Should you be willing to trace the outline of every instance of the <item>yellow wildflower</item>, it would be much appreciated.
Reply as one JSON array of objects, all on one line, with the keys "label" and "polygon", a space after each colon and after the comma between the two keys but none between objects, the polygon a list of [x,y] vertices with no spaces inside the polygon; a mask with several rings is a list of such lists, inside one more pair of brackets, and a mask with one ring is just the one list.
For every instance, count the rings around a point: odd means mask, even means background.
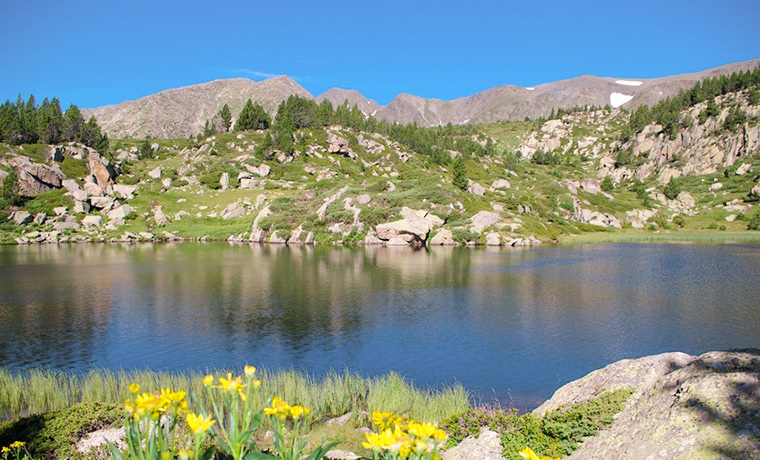
[{"label": "yellow wildflower", "polygon": [[214,379],[213,375],[209,374],[210,375],[206,375],[202,380],[204,386],[211,386],[213,383]]},{"label": "yellow wildflower", "polygon": [[137,393],[140,389],[140,385],[135,383],[131,383],[128,388],[131,393]]},{"label": "yellow wildflower", "polygon": [[196,434],[202,433],[206,431],[215,424],[214,419],[213,421],[209,415],[205,420],[203,415],[197,415],[189,412],[186,416],[186,420],[188,425],[192,431]]},{"label": "yellow wildflower", "polygon": [[310,409],[304,407],[299,405],[289,407],[289,411],[290,415],[293,419],[297,419],[301,417],[303,415],[307,415],[310,413]]},{"label": "yellow wildflower", "polygon": [[11,449],[9,447],[5,446],[2,447],[2,452],[5,453],[11,452],[10,451]]},{"label": "yellow wildflower", "polygon": [[[518,452],[519,455],[524,458],[530,460],[552,460],[551,458],[546,456],[538,457],[538,455],[531,449],[526,447],[526,448]],[[561,459],[557,459],[555,460],[559,460]]]},{"label": "yellow wildflower", "polygon": [[362,442],[362,446],[368,449],[377,450],[389,450],[393,445],[398,443],[397,438],[389,428],[378,433],[365,433],[366,441]]},{"label": "yellow wildflower", "polygon": [[403,424],[404,420],[399,417],[395,414],[390,412],[386,412],[372,411],[373,424],[380,430],[385,430],[397,425]]},{"label": "yellow wildflower", "polygon": [[290,412],[290,405],[279,397],[275,396],[272,399],[271,406],[264,408],[265,414],[277,417],[277,418],[286,419]]},{"label": "yellow wildflower", "polygon": [[162,460],[171,460],[173,457],[170,451],[165,451],[161,453],[161,456]]},{"label": "yellow wildflower", "polygon": [[9,446],[12,448],[17,448],[21,447],[25,445],[25,442],[19,441],[15,441]]},{"label": "yellow wildflower", "polygon": [[244,372],[247,377],[250,377],[254,375],[256,371],[256,368],[253,366],[245,365],[244,368]]}]

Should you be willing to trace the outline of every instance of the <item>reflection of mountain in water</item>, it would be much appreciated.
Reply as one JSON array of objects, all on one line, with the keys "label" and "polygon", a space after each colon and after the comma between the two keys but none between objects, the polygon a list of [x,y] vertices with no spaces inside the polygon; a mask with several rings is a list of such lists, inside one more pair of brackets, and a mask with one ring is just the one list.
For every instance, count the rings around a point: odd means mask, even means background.
[{"label": "reflection of mountain in water", "polygon": [[169,245],[96,245],[0,247],[0,362],[10,369],[38,365],[81,371],[91,366],[180,370],[255,364],[266,368],[287,367],[306,368],[316,374],[345,367],[371,376],[395,370],[425,386],[458,381],[487,399],[494,396],[522,407],[534,406],[560,385],[619,359],[676,350],[697,354],[707,350],[753,346],[760,341],[760,273],[756,270],[760,247],[748,245],[598,245],[517,250],[493,248],[436,248],[429,251],[395,248],[259,246],[193,243]]}]

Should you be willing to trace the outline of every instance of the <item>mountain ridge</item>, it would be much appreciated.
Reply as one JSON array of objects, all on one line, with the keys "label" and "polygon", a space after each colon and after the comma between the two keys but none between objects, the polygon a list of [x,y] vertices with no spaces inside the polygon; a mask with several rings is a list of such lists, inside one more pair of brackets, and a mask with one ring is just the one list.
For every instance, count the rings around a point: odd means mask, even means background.
[{"label": "mountain ridge", "polygon": [[760,65],[760,58],[690,73],[651,79],[600,77],[586,74],[578,77],[527,87],[512,85],[501,85],[467,96],[447,101],[401,93],[384,106],[366,97],[356,90],[333,88],[316,97],[288,76],[279,76],[257,82],[246,78],[219,79],[204,83],[166,90],[135,100],[94,108],[82,109],[84,117],[94,116],[109,136],[116,138],[154,137],[158,138],[187,137],[199,133],[206,121],[214,116],[223,105],[227,103],[235,118],[248,98],[262,105],[267,112],[274,114],[279,104],[290,96],[294,95],[322,102],[327,99],[334,107],[346,101],[352,106],[356,105],[367,115],[383,120],[405,124],[414,123],[423,126],[488,123],[546,116],[553,110],[581,106],[605,106],[634,108],[642,104],[651,105],[690,87],[698,80],[754,69]]}]

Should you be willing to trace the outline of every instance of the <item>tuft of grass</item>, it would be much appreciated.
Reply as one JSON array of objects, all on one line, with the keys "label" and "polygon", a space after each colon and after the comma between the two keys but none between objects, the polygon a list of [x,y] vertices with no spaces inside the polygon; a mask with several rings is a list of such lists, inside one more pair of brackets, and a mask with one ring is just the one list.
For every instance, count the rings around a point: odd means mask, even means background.
[{"label": "tuft of grass", "polygon": [[[346,371],[341,372],[333,371],[320,378],[295,370],[271,371],[259,370],[262,385],[260,393],[262,407],[267,402],[267,398],[276,395],[294,404],[304,405],[312,410],[308,420],[312,424],[349,413],[357,414],[353,422],[357,426],[367,421],[367,414],[374,410],[394,411],[418,420],[437,421],[467,409],[469,405],[469,393],[459,384],[436,390],[418,388],[396,373],[370,378]],[[84,375],[42,370],[31,370],[13,374],[5,369],[0,369],[0,413],[6,420],[59,410],[84,402],[122,403],[129,395],[129,383],[139,383],[145,391],[153,391],[167,387],[188,392],[202,407],[211,410],[202,382],[204,373],[193,371],[175,373],[145,370],[117,371],[94,369]],[[219,376],[225,374],[227,370],[212,370],[212,374]]]}]

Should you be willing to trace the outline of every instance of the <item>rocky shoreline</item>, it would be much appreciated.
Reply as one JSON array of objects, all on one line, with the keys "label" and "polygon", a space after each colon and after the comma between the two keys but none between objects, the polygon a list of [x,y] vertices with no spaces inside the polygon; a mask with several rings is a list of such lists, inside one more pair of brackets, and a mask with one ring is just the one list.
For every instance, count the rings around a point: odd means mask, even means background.
[{"label": "rocky shoreline", "polygon": [[[623,411],[617,414],[612,426],[587,439],[580,449],[569,456],[567,460],[599,459],[646,460],[665,458],[672,460],[715,459],[760,459],[760,348],[724,352],[716,351],[694,356],[677,352],[619,361],[562,387],[547,401],[532,412],[539,416],[569,404],[585,401],[604,392],[624,388],[636,388]],[[467,438],[458,446],[444,453],[443,460],[502,460],[499,436],[485,428],[478,439]]]}]

